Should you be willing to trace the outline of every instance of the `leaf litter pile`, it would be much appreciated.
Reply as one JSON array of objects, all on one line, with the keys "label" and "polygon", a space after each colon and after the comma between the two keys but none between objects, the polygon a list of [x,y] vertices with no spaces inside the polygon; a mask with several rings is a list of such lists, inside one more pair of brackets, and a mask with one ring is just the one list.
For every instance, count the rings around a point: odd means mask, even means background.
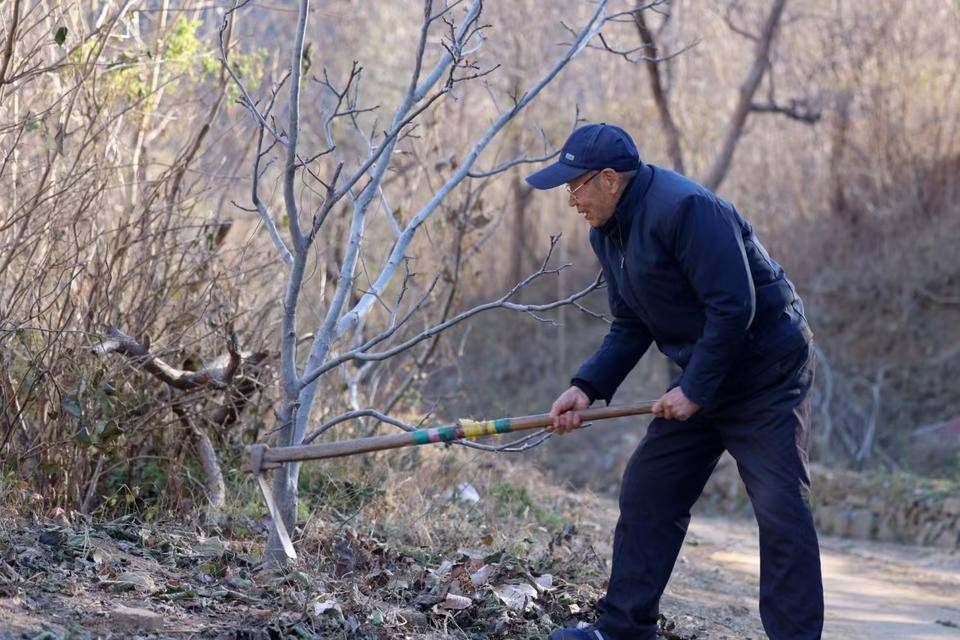
[{"label": "leaf litter pile", "polygon": [[[432,505],[420,518],[390,519],[390,514],[408,510],[410,505],[374,491],[367,506],[345,514],[333,507],[311,514],[294,536],[300,559],[281,572],[261,561],[267,522],[259,516],[231,515],[220,528],[181,522],[143,523],[129,515],[100,523],[58,511],[57,518],[3,519],[0,532],[0,637],[40,640],[125,637],[400,639],[457,638],[545,638],[552,628],[591,620],[595,602],[604,592],[609,561],[593,548],[598,536],[610,533],[577,528],[575,517],[556,502],[548,508],[537,505],[524,487],[501,481],[478,490],[466,483],[431,499]],[[690,640],[705,636],[680,632],[675,621],[661,618],[660,638]],[[564,493],[566,507],[591,499]]]}]

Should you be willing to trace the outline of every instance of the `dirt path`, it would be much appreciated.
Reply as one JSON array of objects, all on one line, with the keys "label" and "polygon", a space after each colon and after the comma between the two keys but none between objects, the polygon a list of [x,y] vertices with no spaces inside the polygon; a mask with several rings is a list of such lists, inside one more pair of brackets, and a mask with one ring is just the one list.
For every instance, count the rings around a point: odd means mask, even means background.
[{"label": "dirt path", "polygon": [[[823,638],[827,640],[919,640],[960,639],[960,622],[960,554],[914,547],[825,538],[821,542],[825,586],[826,620]],[[758,538],[755,523],[702,516],[694,519],[675,572],[664,598],[663,612],[676,619],[676,633],[682,636],[693,634],[712,640],[766,639],[760,623],[757,602],[759,579]]]}]

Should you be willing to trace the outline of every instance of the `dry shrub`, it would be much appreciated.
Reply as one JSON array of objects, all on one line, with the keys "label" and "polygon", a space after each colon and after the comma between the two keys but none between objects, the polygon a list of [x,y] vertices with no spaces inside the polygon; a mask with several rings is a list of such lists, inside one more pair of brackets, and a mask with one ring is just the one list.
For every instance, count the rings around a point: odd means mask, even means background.
[{"label": "dry shrub", "polygon": [[[156,21],[104,5],[102,15],[74,2],[51,9],[40,3],[21,15],[3,103],[2,221],[0,225],[0,419],[4,472],[12,483],[25,483],[47,505],[82,509],[150,503],[161,509],[175,507],[195,493],[194,438],[169,411],[172,395],[153,378],[135,372],[137,361],[95,357],[93,350],[110,324],[150,344],[150,350],[178,368],[192,370],[226,352],[228,334],[239,332],[244,349],[262,339],[263,311],[241,295],[238,282],[257,282],[265,267],[257,252],[236,238],[232,220],[221,213],[227,192],[216,174],[231,154],[242,155],[229,139],[211,141],[207,134],[222,112],[226,86],[209,67],[210,55],[201,22],[163,10]],[[209,401],[204,397],[192,397],[188,406]],[[56,45],[48,40],[54,32],[64,36]]]}]

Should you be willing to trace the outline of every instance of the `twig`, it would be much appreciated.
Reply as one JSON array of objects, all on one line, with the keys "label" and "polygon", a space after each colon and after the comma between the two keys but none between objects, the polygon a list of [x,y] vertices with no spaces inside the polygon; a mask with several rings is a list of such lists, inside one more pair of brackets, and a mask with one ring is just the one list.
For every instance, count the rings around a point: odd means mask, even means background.
[{"label": "twig", "polygon": [[[529,314],[535,317],[538,312],[550,310],[573,303],[598,288],[600,281],[599,275],[589,286],[562,299],[543,304],[523,304],[508,302],[518,291],[543,275],[559,273],[567,264],[555,269],[546,268],[549,255],[538,271],[525,278],[497,300],[474,307],[430,328],[394,347],[380,352],[369,352],[362,349],[351,350],[331,359],[315,369],[304,374],[300,383],[305,386],[311,383],[324,373],[346,362],[353,360],[366,361],[383,360],[394,356],[429,338],[434,336],[477,314],[494,309],[502,308]],[[551,246],[551,252],[555,244],[555,240]]]}]

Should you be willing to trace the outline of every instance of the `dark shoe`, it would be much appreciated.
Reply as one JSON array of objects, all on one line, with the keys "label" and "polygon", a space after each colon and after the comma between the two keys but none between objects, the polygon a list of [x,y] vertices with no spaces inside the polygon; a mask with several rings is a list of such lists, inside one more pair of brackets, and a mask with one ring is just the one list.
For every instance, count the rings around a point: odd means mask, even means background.
[{"label": "dark shoe", "polygon": [[548,640],[607,640],[592,624],[581,628],[570,628],[558,629],[554,631],[549,635]]}]

